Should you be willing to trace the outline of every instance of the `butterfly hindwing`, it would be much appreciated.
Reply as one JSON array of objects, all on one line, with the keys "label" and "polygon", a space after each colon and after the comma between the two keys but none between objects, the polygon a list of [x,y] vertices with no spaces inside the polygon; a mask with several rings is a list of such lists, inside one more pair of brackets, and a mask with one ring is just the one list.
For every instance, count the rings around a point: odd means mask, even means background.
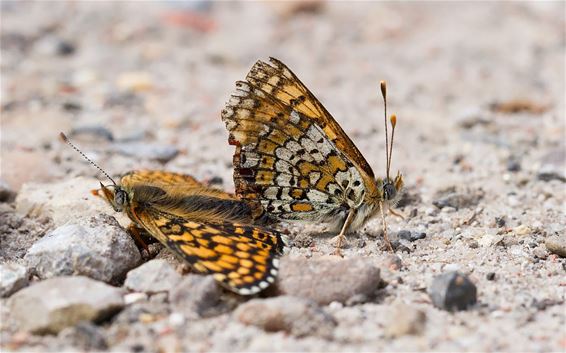
[{"label": "butterfly hindwing", "polygon": [[137,207],[134,211],[141,226],[179,256],[189,263],[196,272],[207,274],[212,274],[215,279],[229,289],[243,295],[255,294],[272,284],[277,276],[279,262],[277,257],[283,253],[285,244],[284,239],[278,232],[257,226],[225,222],[211,223],[192,220],[202,218],[197,215],[188,215],[181,217],[152,208]]},{"label": "butterfly hindwing", "polygon": [[[321,113],[319,102],[306,97],[313,96],[299,83],[294,83],[289,70],[278,72],[276,68],[258,61],[248,76],[248,82],[239,81],[235,92],[223,111],[222,116],[230,132],[230,143],[236,146],[234,158],[234,177],[237,193],[247,199],[259,199],[268,213],[282,219],[315,219],[332,217],[341,210],[359,205],[363,200],[367,186],[367,177],[335,143],[336,139],[331,138],[320,125],[328,126],[324,121],[333,120],[330,116],[314,119],[307,115]],[[288,99],[299,99],[298,103],[290,104],[284,101]],[[289,97],[303,91],[302,99]]]}]

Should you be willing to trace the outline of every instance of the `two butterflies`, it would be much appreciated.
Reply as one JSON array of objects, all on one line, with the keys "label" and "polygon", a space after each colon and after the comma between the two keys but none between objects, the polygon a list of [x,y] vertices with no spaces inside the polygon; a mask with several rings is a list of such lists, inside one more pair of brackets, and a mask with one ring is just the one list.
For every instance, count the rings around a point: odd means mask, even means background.
[{"label": "two butterflies", "polygon": [[[386,147],[387,175],[385,179],[375,178],[372,169],[347,135],[317,99],[283,63],[271,57],[269,64],[258,60],[244,81],[237,81],[236,90],[222,112],[222,118],[230,134],[229,143],[236,146],[233,162],[236,196],[211,188],[187,175],[157,171],[136,171],[125,174],[118,184],[99,168],[112,181],[112,185],[103,186],[94,193],[105,198],[115,211],[125,211],[133,223],[131,231],[148,233],[188,262],[196,272],[213,275],[220,284],[237,293],[247,295],[258,293],[274,282],[278,269],[278,257],[284,253],[286,238],[276,230],[264,227],[270,221],[312,221],[330,223],[340,232],[337,238],[337,251],[342,245],[346,231],[359,228],[370,218],[396,200],[403,183],[399,174],[393,179],[388,176],[392,144]],[[392,116],[391,122],[394,129],[396,119]],[[382,92],[385,98],[385,86],[382,82]],[[63,134],[63,139],[76,149]]]}]

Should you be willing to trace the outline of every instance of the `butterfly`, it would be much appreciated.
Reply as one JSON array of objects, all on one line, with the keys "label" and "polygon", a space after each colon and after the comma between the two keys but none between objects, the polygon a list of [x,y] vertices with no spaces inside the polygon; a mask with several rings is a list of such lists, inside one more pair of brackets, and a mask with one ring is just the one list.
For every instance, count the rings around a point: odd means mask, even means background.
[{"label": "butterfly", "polygon": [[61,138],[70,145],[99,170],[111,181],[111,185],[100,184],[100,189],[93,190],[94,194],[105,199],[116,212],[125,212],[132,221],[128,230],[139,238],[140,233],[147,233],[188,263],[197,273],[210,274],[223,286],[241,295],[250,295],[258,293],[274,282],[278,272],[279,258],[285,251],[286,239],[281,233],[257,224],[261,222],[261,206],[242,200],[231,194],[207,186],[188,175],[170,172],[151,170],[132,171],[123,175],[117,183],[105,172],[73,145],[63,133]]},{"label": "butterfly", "polygon": [[244,81],[236,81],[236,89],[222,111],[221,116],[229,132],[229,144],[236,146],[233,159],[236,194],[243,199],[259,201],[269,216],[281,221],[302,221],[323,222],[329,224],[331,229],[341,231],[335,239],[337,243],[336,252],[339,253],[347,231],[358,229],[381,210],[386,243],[392,248],[387,238],[384,209],[393,207],[398,201],[404,180],[399,172],[394,179],[389,174],[396,121],[396,115],[389,117],[392,130],[390,144],[387,130],[386,85],[382,80],[381,89],[385,107],[385,124],[387,172],[385,178],[376,178],[370,166],[358,149],[336,121],[317,99],[285,64],[273,57],[268,62],[258,61],[251,69]]}]

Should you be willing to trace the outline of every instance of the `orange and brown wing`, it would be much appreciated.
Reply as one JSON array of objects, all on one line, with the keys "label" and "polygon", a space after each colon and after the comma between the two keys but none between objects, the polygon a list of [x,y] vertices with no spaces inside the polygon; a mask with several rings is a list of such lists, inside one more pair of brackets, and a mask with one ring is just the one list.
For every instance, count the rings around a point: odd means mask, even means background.
[{"label": "orange and brown wing", "polygon": [[227,288],[242,295],[250,295],[255,294],[266,288],[275,281],[278,271],[279,262],[278,258],[284,251],[286,239],[277,231],[255,226],[223,222],[217,223],[209,223],[192,220],[156,210],[152,208],[141,208],[134,211],[138,223],[153,236],[176,254],[189,263],[196,272],[210,274],[220,283]]},{"label": "orange and brown wing", "polygon": [[259,60],[252,68],[246,78],[249,83],[265,92],[273,97],[284,105],[290,106],[296,111],[300,113],[319,126],[328,138],[332,142],[360,169],[372,179],[375,178],[371,168],[363,156],[349,137],[326,109],[310,91],[290,69],[280,61],[271,57],[268,63]]},{"label": "orange and brown wing", "polygon": [[[344,134],[342,130],[333,131],[328,121],[336,122],[329,116],[321,117],[317,113],[323,114],[319,103],[311,98],[310,92],[300,90],[305,87],[284,67],[276,67],[258,61],[246,81],[236,82],[236,90],[222,112],[222,117],[230,133],[229,142],[237,147],[234,156],[234,179],[238,196],[251,200],[259,200],[266,211],[279,219],[296,220],[319,220],[336,217],[342,211],[359,206],[367,193],[373,195],[376,189],[375,180],[361,169],[347,153],[350,149],[338,147],[337,143],[349,145],[339,134]],[[304,93],[298,98],[285,99],[281,95],[288,91]],[[273,76],[261,76],[260,72],[268,72]]]}]

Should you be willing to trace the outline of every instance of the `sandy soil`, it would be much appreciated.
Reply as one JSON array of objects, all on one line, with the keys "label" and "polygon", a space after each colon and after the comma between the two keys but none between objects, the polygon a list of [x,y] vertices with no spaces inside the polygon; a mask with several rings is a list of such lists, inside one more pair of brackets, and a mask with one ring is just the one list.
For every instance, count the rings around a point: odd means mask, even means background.
[{"label": "sandy soil", "polygon": [[[229,313],[195,322],[176,333],[177,351],[202,351],[376,351],[562,351],[566,349],[565,259],[549,252],[544,245],[546,238],[566,232],[565,153],[565,2],[415,3],[270,3],[80,2],[28,3],[2,2],[1,35],[2,47],[1,180],[7,196],[1,212],[12,214],[13,197],[25,183],[54,183],[76,176],[102,176],[57,139],[58,131],[72,132],[75,143],[112,175],[146,167],[186,172],[232,191],[231,164],[233,151],[219,113],[238,79],[242,79],[256,60],[274,56],[286,63],[319,98],[360,149],[378,175],[384,174],[383,112],[377,83],[387,79],[390,111],[399,117],[392,167],[405,175],[406,197],[399,210],[409,217],[404,220],[388,217],[391,234],[401,230],[426,233],[426,238],[406,245],[409,252],[398,251],[401,269],[390,268],[379,237],[380,219],[371,220],[363,230],[350,236],[344,257],[369,257],[382,266],[382,278],[389,283],[378,299],[365,303],[324,307],[338,323],[332,334],[323,338],[272,333],[233,322]],[[456,269],[468,275],[478,288],[478,306],[454,314],[433,307],[426,291],[435,275]],[[99,325],[109,350],[168,351],[149,322],[129,325],[112,319]],[[48,219],[27,217],[2,224],[2,262],[20,262],[28,247],[51,227]],[[10,324],[2,324],[2,343],[6,349],[45,351],[74,348],[65,336],[25,336]],[[290,257],[316,257],[331,253],[330,235],[311,225],[290,227],[295,244]],[[391,338],[383,334],[391,324],[392,306],[402,302],[426,313],[426,328],[420,334]],[[3,299],[2,314],[9,315]]]}]

